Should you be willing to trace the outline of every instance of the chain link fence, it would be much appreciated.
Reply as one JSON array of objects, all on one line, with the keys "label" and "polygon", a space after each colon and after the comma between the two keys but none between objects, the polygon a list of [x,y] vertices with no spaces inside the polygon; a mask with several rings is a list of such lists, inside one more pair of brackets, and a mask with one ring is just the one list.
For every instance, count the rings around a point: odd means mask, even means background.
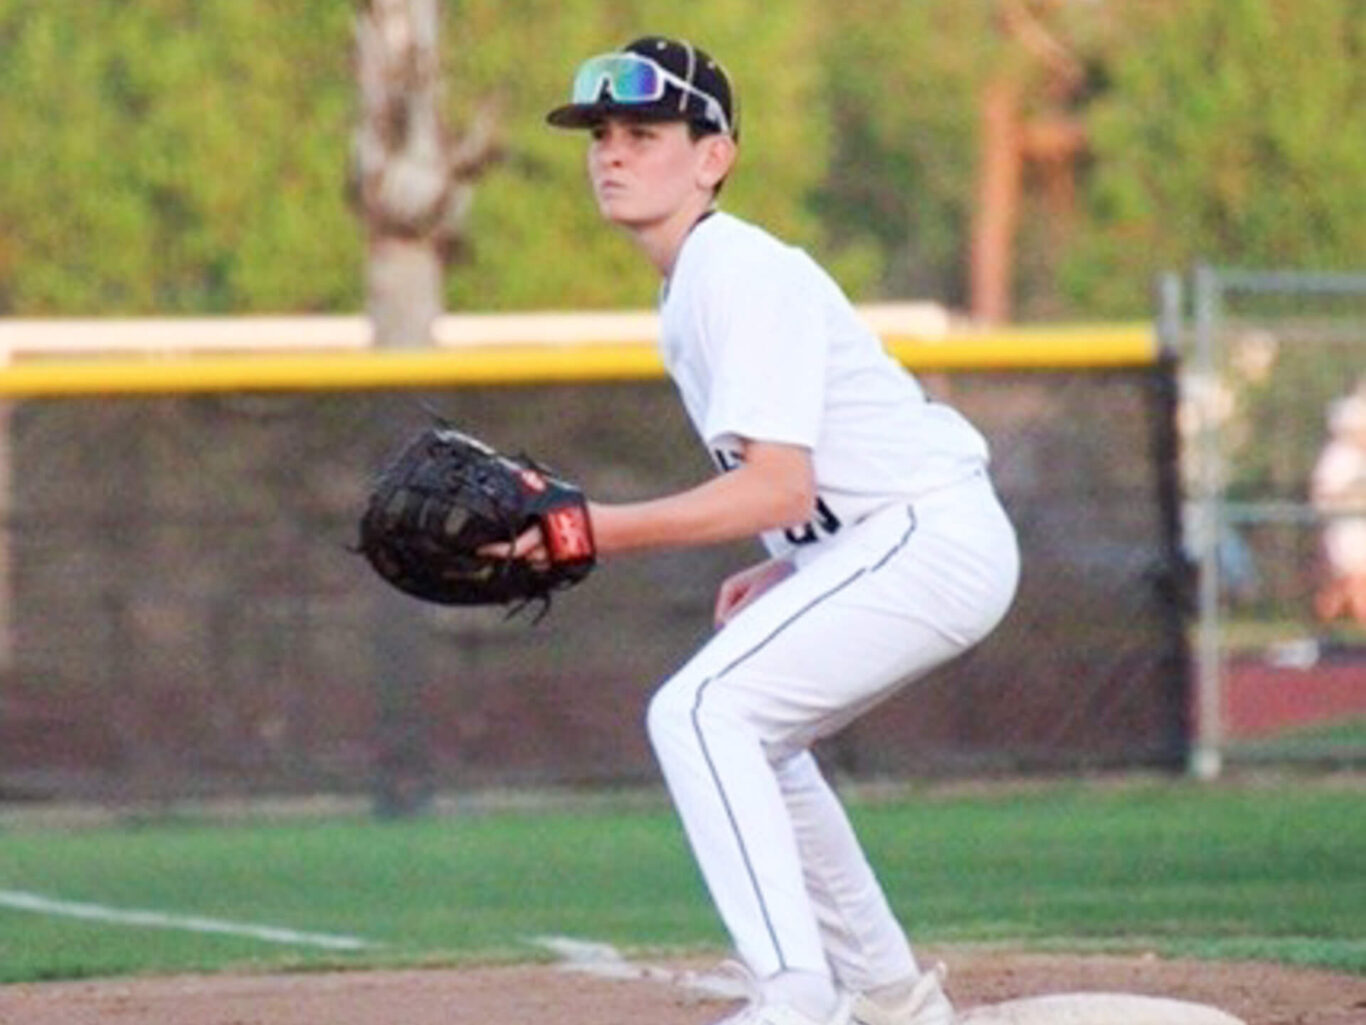
[{"label": "chain link fence", "polygon": [[1187,536],[1200,573],[1196,643],[1200,714],[1192,768],[1201,776],[1215,776],[1225,763],[1269,761],[1342,765],[1366,764],[1366,275],[1233,271],[1199,268],[1190,281],[1189,321],[1185,324],[1178,280],[1168,279],[1165,320],[1185,341],[1183,417]]},{"label": "chain link fence", "polygon": [[[417,809],[436,791],[515,786],[635,784],[657,779],[641,721],[650,692],[708,633],[715,585],[759,551],[752,545],[611,559],[580,588],[559,597],[542,623],[492,610],[430,607],[388,591],[350,549],[371,469],[427,418],[423,403],[503,449],[530,451],[604,500],[640,498],[689,485],[712,471],[663,380],[595,384],[275,394],[234,393],[27,400],[7,406],[4,668],[0,681],[0,800],[163,801],[231,795],[372,794],[383,811]],[[1020,598],[999,632],[972,654],[902,693],[821,751],[836,772],[859,778],[1186,764],[1190,709],[1178,526],[1173,365],[1164,361],[1143,367],[925,374],[928,389],[963,409],[993,441],[995,479],[1021,533],[1025,561]]]}]

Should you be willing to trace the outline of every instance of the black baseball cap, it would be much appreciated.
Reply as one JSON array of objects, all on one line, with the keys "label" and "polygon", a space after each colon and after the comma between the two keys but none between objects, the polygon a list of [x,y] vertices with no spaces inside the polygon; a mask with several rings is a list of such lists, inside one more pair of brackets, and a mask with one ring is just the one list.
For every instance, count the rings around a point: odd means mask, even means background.
[{"label": "black baseball cap", "polygon": [[719,62],[689,42],[648,35],[630,43],[618,51],[596,55],[583,63],[575,76],[570,103],[555,108],[546,116],[549,124],[563,128],[588,128],[609,116],[627,116],[644,120],[686,121],[712,131],[738,136],[736,105],[729,78]]}]

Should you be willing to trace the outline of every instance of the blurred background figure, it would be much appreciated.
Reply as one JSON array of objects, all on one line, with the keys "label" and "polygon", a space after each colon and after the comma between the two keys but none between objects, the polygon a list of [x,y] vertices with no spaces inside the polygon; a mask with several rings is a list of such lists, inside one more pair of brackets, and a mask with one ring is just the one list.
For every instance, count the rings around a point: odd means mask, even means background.
[{"label": "blurred background figure", "polygon": [[1316,462],[1311,481],[1311,498],[1316,510],[1326,518],[1322,534],[1324,575],[1316,596],[1316,612],[1324,623],[1346,616],[1366,626],[1366,379],[1362,379],[1354,393],[1333,403],[1328,414],[1330,438]]}]

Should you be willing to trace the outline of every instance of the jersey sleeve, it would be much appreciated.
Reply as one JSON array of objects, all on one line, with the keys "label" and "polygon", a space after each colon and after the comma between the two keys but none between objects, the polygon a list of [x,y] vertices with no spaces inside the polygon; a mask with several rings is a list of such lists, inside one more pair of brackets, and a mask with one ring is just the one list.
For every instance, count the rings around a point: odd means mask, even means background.
[{"label": "jersey sleeve", "polygon": [[742,253],[711,268],[705,285],[707,293],[701,311],[704,343],[710,375],[710,398],[702,430],[709,445],[723,445],[735,437],[815,448],[821,421],[828,345],[813,282],[805,282],[799,255],[790,250],[756,256]]}]

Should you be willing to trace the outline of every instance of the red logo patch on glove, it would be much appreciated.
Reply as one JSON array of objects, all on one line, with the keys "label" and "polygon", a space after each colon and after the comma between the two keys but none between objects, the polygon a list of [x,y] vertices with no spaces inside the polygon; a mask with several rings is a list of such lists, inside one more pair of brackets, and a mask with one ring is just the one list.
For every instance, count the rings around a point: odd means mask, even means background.
[{"label": "red logo patch on glove", "polygon": [[584,507],[575,505],[552,510],[545,515],[543,529],[547,550],[553,563],[573,562],[593,558],[594,546],[588,517]]}]

